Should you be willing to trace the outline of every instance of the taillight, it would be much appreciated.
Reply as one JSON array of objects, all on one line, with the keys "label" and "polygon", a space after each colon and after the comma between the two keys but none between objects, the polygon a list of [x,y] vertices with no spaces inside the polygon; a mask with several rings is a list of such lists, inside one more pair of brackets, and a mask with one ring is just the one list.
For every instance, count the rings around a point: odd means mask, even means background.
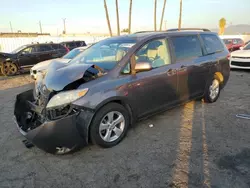
[{"label": "taillight", "polygon": [[70,50],[66,47],[65,46],[66,52],[67,54]]}]

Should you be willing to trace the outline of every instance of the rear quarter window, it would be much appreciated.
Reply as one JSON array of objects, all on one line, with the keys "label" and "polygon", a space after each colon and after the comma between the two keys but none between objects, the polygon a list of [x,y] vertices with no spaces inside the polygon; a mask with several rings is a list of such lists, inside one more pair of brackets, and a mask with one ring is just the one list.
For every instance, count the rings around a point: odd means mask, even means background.
[{"label": "rear quarter window", "polygon": [[201,34],[201,37],[204,43],[205,48],[207,53],[209,54],[219,52],[224,50],[224,45],[222,43],[221,39],[219,39],[219,37],[215,35],[209,34]]},{"label": "rear quarter window", "polygon": [[176,58],[176,60],[186,59],[191,58],[199,57],[203,55],[201,45],[199,39],[197,35],[191,35],[189,36],[185,36],[175,37],[171,38],[173,45],[174,50]]}]

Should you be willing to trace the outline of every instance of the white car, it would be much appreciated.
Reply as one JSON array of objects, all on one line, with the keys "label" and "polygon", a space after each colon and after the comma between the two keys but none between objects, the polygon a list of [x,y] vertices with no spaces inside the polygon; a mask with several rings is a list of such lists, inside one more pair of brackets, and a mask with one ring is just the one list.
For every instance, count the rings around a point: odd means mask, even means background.
[{"label": "white car", "polygon": [[63,63],[67,63],[72,59],[89,47],[89,44],[88,46],[80,47],[74,49],[69,52],[61,58],[59,58],[43,61],[33,66],[30,70],[30,76],[34,79],[36,79],[37,75],[37,72],[44,72],[52,62],[58,61]]},{"label": "white car", "polygon": [[240,50],[235,51],[231,53],[230,60],[230,66],[231,68],[242,69],[250,69],[250,43],[247,44],[247,45]]}]

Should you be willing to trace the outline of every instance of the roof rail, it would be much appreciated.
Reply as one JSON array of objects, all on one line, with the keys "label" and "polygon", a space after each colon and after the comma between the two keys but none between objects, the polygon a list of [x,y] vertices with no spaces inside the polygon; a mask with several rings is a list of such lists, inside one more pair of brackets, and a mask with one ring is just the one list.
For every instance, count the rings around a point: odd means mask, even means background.
[{"label": "roof rail", "polygon": [[180,29],[177,28],[173,29],[169,29],[166,31],[183,31],[196,30],[201,30],[205,32],[212,32],[208,29],[204,28],[182,28]]},{"label": "roof rail", "polygon": [[139,31],[132,34],[136,34],[143,33],[152,32],[158,32],[156,31]]}]

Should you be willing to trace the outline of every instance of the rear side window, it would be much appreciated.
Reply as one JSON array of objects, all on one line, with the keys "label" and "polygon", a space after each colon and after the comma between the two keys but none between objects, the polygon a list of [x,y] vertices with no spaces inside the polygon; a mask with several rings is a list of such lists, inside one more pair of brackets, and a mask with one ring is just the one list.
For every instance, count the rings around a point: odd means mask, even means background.
[{"label": "rear side window", "polygon": [[174,46],[175,55],[177,60],[185,59],[199,57],[203,55],[202,52],[201,45],[198,36],[194,35],[195,36],[186,36],[176,37],[172,38],[173,48]]},{"label": "rear side window", "polygon": [[67,46],[65,47],[69,48],[73,48],[77,47],[75,43],[76,42],[69,42],[64,44]]},{"label": "rear side window", "polygon": [[37,47],[38,51],[40,52],[44,52],[53,50],[50,45],[40,45],[38,46]]},{"label": "rear side window", "polygon": [[224,47],[221,41],[218,37],[219,36],[208,34],[202,34],[201,37],[204,43],[205,47],[206,50],[208,54],[210,54],[222,51],[224,50]]}]

